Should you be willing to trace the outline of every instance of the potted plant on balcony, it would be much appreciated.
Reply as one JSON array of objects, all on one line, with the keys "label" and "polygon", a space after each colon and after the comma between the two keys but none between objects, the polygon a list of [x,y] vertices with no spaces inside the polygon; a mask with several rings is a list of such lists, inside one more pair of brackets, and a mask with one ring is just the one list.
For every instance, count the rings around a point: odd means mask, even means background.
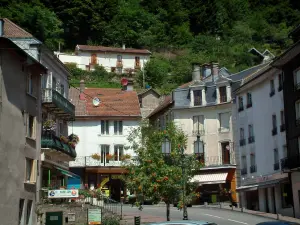
[{"label": "potted plant on balcony", "polygon": [[110,154],[106,154],[106,159],[108,160],[112,160],[114,157],[114,155]]},{"label": "potted plant on balcony", "polygon": [[92,158],[99,161],[101,158],[101,156],[97,153],[95,153],[91,155]]},{"label": "potted plant on balcony", "polygon": [[128,154],[126,154],[120,157],[121,162],[122,161],[124,161],[129,159],[132,157]]},{"label": "potted plant on balcony", "polygon": [[54,120],[47,120],[43,122],[43,130],[55,130],[56,128],[56,124]]}]

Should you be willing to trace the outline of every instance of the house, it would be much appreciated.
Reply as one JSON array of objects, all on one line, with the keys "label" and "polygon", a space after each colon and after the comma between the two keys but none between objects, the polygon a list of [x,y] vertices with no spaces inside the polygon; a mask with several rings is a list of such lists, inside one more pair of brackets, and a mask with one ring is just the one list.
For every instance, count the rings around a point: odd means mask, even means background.
[{"label": "house", "polygon": [[[0,122],[1,126],[0,133],[1,138],[0,141],[0,165],[1,171],[0,176],[1,180],[0,191],[1,195],[0,208],[1,225],[22,224],[36,224],[37,218],[35,211],[36,209],[36,195],[40,186],[38,181],[40,176],[38,168],[40,163],[41,127],[41,81],[41,75],[47,73],[47,68],[8,38],[9,33],[14,31],[9,25],[5,19],[0,19],[0,56],[1,60],[0,65]],[[15,33],[15,35],[29,34],[23,30],[19,30],[20,33]]]},{"label": "house", "polygon": [[290,192],[285,191],[284,197],[289,196],[289,203],[294,205],[294,215],[296,218],[300,218],[300,205],[299,201],[300,197],[300,176],[299,172],[300,164],[300,124],[299,120],[300,116],[300,93],[299,89],[300,85],[300,38],[300,31],[299,26],[290,34],[295,43],[281,55],[276,58],[272,64],[272,66],[279,69],[283,71],[283,97],[285,109],[286,140],[287,148],[287,157],[281,161],[281,167],[283,172],[287,173],[289,178],[292,185],[292,199],[290,199]]},{"label": "house", "polygon": [[47,69],[47,73],[43,74],[41,83],[42,87],[41,92],[42,96],[41,100],[42,108],[42,123],[43,127],[41,139],[41,162],[40,166],[41,176],[40,175],[41,188],[45,190],[44,194],[47,194],[47,189],[57,189],[68,186],[68,177],[72,178],[79,177],[69,172],[68,162],[74,160],[76,156],[75,146],[68,144],[69,141],[67,137],[72,138],[68,133],[68,122],[74,120],[75,116],[75,106],[68,100],[69,88],[69,82],[68,80],[70,73],[63,63],[42,43],[30,34],[6,18],[4,20],[4,32],[6,37],[8,38],[25,51],[36,60],[43,64]]},{"label": "house", "polygon": [[236,167],[232,119],[232,91],[236,89],[240,84],[242,78],[259,69],[261,65],[249,69],[236,74],[230,74],[226,68],[219,69],[217,63],[198,65],[197,63],[193,65],[193,81],[182,85],[173,91],[171,96],[161,105],[149,115],[150,122],[158,125],[162,130],[166,125],[167,121],[173,121],[187,134],[187,138],[186,154],[195,154],[203,166],[199,170],[197,174],[192,181],[199,184],[196,191],[200,192],[201,196],[197,203],[209,202],[212,203],[222,200],[228,200],[226,196],[219,196],[220,190],[231,190],[231,200],[237,203],[236,190]]},{"label": "house", "polygon": [[293,216],[293,210],[291,202],[291,185],[288,178],[288,174],[281,172],[280,164],[280,160],[285,158],[287,153],[286,148],[286,141],[284,112],[283,91],[283,75],[281,71],[272,67],[267,63],[263,68],[243,79],[240,87],[235,90],[236,101],[233,107],[236,117],[236,136],[235,141],[240,163],[240,180],[237,188],[240,194],[240,204],[244,207],[251,210],[256,210],[269,213],[278,213],[284,216]]},{"label": "house", "polygon": [[141,110],[142,118],[145,118],[160,104],[161,100],[161,96],[157,91],[152,88],[148,88],[150,89],[146,89],[139,92],[138,95],[140,106]]},{"label": "house", "polygon": [[141,119],[141,115],[138,96],[130,81],[128,85],[122,89],[104,88],[86,88],[83,80],[81,81],[80,88],[70,88],[70,96],[72,103],[76,105],[75,116],[75,120],[73,126],[69,126],[69,130],[80,136],[80,141],[76,148],[77,156],[75,161],[70,163],[70,167],[72,172],[79,175],[82,179],[82,187],[93,189],[99,188],[107,195],[114,200],[119,201],[126,195],[126,186],[119,176],[128,172],[122,166],[122,162],[125,158],[134,157],[134,153],[132,149],[127,149],[128,141],[127,139],[132,129],[138,128]]},{"label": "house", "polygon": [[150,58],[151,52],[145,49],[138,49],[126,48],[124,44],[122,48],[100,46],[80,45],[75,46],[75,54],[69,54],[57,52],[55,53],[60,60],[65,64],[70,63],[75,63],[78,68],[89,71],[94,69],[96,65],[104,67],[108,72],[125,73],[133,73],[139,70],[143,70],[144,65]]}]

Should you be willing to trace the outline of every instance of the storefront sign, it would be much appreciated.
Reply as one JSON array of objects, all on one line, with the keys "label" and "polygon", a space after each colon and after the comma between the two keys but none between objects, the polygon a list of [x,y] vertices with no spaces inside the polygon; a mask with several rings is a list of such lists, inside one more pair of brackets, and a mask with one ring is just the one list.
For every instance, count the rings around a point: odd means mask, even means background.
[{"label": "storefront sign", "polygon": [[69,190],[48,190],[48,198],[75,198],[79,197],[78,189],[73,189]]},{"label": "storefront sign", "polygon": [[99,209],[88,209],[88,225],[100,225],[102,221],[102,213],[101,209],[97,208]]}]

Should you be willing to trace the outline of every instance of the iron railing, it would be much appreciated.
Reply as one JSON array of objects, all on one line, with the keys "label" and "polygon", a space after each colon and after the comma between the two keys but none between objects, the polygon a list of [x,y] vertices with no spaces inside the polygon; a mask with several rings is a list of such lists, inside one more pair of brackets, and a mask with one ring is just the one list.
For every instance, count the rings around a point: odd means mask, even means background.
[{"label": "iron railing", "polygon": [[250,173],[255,173],[257,170],[256,165],[252,165],[251,167],[250,165]]},{"label": "iron railing", "polygon": [[235,158],[234,154],[231,154],[227,157],[219,156],[215,156],[205,157],[204,163],[204,167],[213,166],[220,166],[233,165],[237,164],[235,162]]},{"label": "iron railing", "polygon": [[243,168],[242,170],[241,168],[241,175],[246,175],[247,173],[247,168]]},{"label": "iron railing", "polygon": [[254,143],[255,141],[255,137],[254,136],[250,136],[248,139],[248,143],[251,144],[249,143]]},{"label": "iron railing", "polygon": [[274,127],[272,130],[272,136],[278,135],[277,134],[277,127]]},{"label": "iron railing", "polygon": [[[98,159],[94,159],[90,156],[79,156],[81,157],[76,157],[75,161],[73,161],[69,162],[69,167],[98,167],[102,166],[111,167],[121,167],[124,161],[118,161],[113,159],[109,160],[102,159],[96,160]],[[131,157],[130,161],[132,162],[136,161],[134,157]]]}]

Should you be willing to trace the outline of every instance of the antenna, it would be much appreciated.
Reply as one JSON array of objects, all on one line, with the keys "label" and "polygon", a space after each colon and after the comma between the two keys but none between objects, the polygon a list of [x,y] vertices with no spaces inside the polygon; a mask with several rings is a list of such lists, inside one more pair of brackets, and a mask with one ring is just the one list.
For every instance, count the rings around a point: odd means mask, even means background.
[{"label": "antenna", "polygon": [[95,107],[99,106],[99,105],[101,102],[99,98],[95,97],[94,97],[92,101],[92,102]]}]

